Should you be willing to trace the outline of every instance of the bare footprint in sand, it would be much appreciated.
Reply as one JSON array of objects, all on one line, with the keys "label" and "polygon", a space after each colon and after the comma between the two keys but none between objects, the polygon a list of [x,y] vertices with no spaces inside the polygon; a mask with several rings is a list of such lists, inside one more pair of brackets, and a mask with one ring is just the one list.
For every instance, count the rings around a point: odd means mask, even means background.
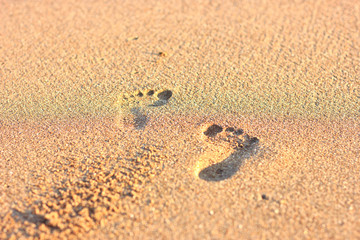
[{"label": "bare footprint in sand", "polygon": [[224,127],[216,124],[208,125],[202,126],[201,137],[207,145],[207,149],[205,151],[195,163],[194,170],[195,175],[204,180],[209,181],[221,181],[230,178],[237,172],[244,161],[254,155],[256,152],[259,141],[259,139],[255,137],[251,137],[244,133],[243,129],[238,129],[231,127]]},{"label": "bare footprint in sand", "polygon": [[119,126],[126,127],[133,127],[136,129],[143,129],[146,125],[148,120],[148,116],[145,112],[150,108],[159,107],[167,104],[172,96],[172,91],[167,89],[157,90],[148,89],[140,91],[140,90],[130,93],[126,93],[120,96],[117,102],[115,103],[118,108],[119,112],[116,121]]}]

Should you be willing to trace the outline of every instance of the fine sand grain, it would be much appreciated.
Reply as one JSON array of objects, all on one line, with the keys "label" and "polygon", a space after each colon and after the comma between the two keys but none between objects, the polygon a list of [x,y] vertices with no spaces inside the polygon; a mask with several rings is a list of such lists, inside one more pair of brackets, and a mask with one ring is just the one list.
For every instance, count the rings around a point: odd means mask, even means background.
[{"label": "fine sand grain", "polygon": [[119,1],[0,1],[0,166],[0,239],[309,239],[360,239],[360,123],[360,2],[327,0],[293,1]]}]

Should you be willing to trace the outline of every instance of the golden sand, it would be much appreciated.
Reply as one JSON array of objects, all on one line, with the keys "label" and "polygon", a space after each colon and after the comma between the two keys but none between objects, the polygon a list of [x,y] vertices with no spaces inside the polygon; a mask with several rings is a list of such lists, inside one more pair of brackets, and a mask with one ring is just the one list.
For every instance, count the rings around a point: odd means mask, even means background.
[{"label": "golden sand", "polygon": [[309,239],[360,239],[359,165],[360,143],[360,72],[359,1],[315,1],[200,1],[196,3],[183,1],[123,1],[119,2],[87,1],[2,1],[0,9],[0,127],[0,239]]}]

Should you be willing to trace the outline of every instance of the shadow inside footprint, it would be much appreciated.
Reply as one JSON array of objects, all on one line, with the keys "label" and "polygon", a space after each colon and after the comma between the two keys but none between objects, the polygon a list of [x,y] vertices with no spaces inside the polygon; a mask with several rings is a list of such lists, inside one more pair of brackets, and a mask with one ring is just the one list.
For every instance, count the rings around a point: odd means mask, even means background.
[{"label": "shadow inside footprint", "polygon": [[157,96],[158,100],[154,102],[155,103],[149,105],[149,106],[154,107],[162,106],[168,103],[169,99],[171,98],[173,93],[171,93],[173,92],[169,90],[165,90],[163,91],[158,93]]},{"label": "shadow inside footprint", "polygon": [[145,114],[142,113],[140,108],[133,108],[130,110],[133,115],[134,115],[134,127],[137,129],[141,129],[145,128],[146,124],[147,124],[148,118]]},{"label": "shadow inside footprint", "polygon": [[166,100],[158,100],[156,101],[152,104],[148,105],[151,107],[156,107],[166,105],[168,101]]},{"label": "shadow inside footprint", "polygon": [[223,131],[223,128],[221,126],[214,124],[210,126],[204,133],[204,135],[208,136],[209,137],[214,137],[219,133]]},{"label": "shadow inside footprint", "polygon": [[134,92],[130,93],[125,93],[119,97],[115,104],[119,111],[119,114],[116,121],[122,126],[132,126],[136,129],[144,129],[149,121],[147,110],[152,107],[157,107],[165,105],[168,103],[173,94],[171,90],[164,89],[160,90],[147,89],[143,90],[138,90]]},{"label": "shadow inside footprint", "polygon": [[239,149],[234,152],[228,157],[220,163],[214,164],[201,170],[199,174],[199,178],[208,181],[221,181],[229,178],[233,176],[239,169],[245,160],[249,158],[255,154],[258,146],[259,140],[256,138],[251,138],[248,144]]}]

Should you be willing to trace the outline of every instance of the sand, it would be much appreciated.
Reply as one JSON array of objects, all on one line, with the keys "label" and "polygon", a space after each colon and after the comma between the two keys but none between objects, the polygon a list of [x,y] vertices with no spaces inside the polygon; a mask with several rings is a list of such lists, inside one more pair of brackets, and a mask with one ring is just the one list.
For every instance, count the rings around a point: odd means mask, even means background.
[{"label": "sand", "polygon": [[121,1],[117,2],[85,1],[2,1],[0,9],[0,84],[0,239],[258,239],[360,239],[360,162],[360,128],[359,123],[360,107],[360,3],[356,1],[163,1]]}]

